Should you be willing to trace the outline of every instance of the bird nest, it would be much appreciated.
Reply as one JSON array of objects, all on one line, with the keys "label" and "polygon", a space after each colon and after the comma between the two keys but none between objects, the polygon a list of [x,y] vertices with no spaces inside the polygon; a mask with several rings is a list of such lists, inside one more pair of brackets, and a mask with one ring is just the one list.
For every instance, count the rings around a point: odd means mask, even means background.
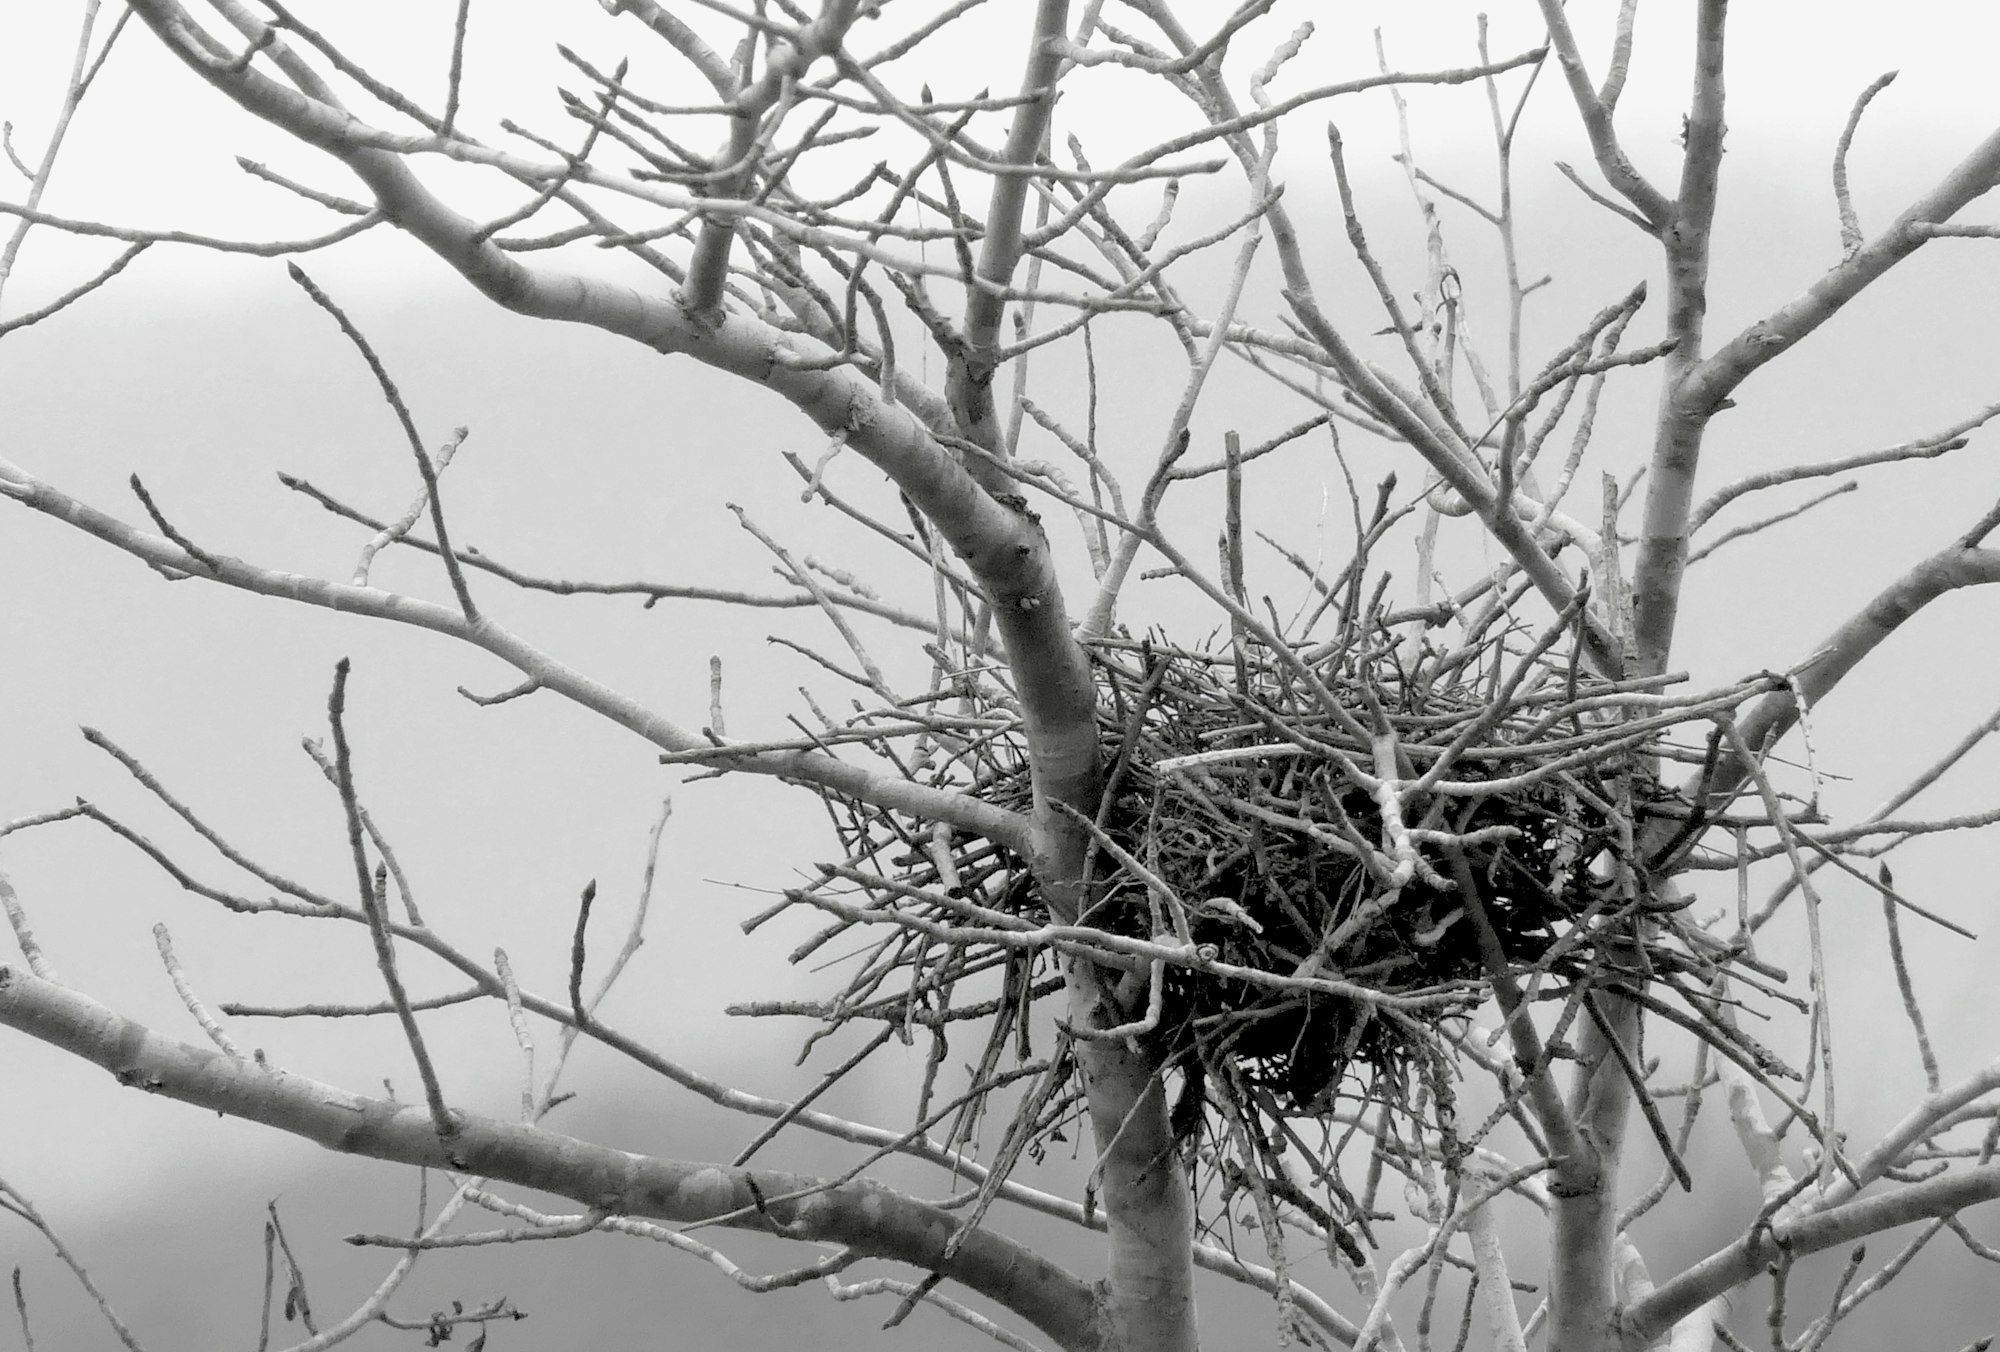
[{"label": "bird nest", "polygon": [[[994,1177],[1069,1135],[1080,1106],[1074,1039],[1113,1036],[1150,1050],[1177,1075],[1172,1124],[1189,1164],[1226,1194],[1243,1188],[1306,1212],[1338,1243],[1374,1209],[1340,1179],[1341,1131],[1372,1114],[1371,1137],[1467,1148],[1511,1107],[1501,1102],[1480,1125],[1457,1121],[1459,1059],[1491,1055],[1468,1035],[1470,1013],[1495,992],[1507,1003],[1563,1001],[1551,1048],[1605,990],[1639,996],[1663,974],[1705,983],[1735,957],[1656,899],[1640,841],[1668,836],[1684,847],[1700,820],[1654,776],[1659,759],[1702,756],[1672,734],[1740,703],[1757,682],[1693,697],[1666,693],[1674,678],[1612,682],[1590,677],[1560,639],[1574,632],[1562,623],[1530,644],[1507,632],[1443,653],[1376,629],[1375,641],[1270,648],[1235,639],[1206,650],[1122,639],[1092,645],[1105,788],[1094,816],[1043,808],[1084,835],[1087,900],[1080,915],[1053,911],[1024,861],[1001,843],[856,802],[829,799],[847,855],[753,924],[788,906],[813,906],[833,919],[793,955],[801,961],[841,936],[865,938],[843,992],[826,1002],[764,1002],[736,1012],[811,1015],[828,1031],[873,1022],[876,1035],[830,1081],[892,1037],[928,1033],[932,1048],[912,1136],[966,1147],[992,1104],[1014,1105],[992,1160]],[[1034,811],[1024,740],[1005,692],[965,683],[955,715],[897,761],[914,780],[958,787],[997,806]],[[1038,1016],[1038,1002],[1062,989],[1057,957],[1094,963],[1124,1017],[1116,1027],[1075,1028],[1063,1006]],[[952,1038],[964,1032],[981,1044],[962,1094],[938,1084]]]}]

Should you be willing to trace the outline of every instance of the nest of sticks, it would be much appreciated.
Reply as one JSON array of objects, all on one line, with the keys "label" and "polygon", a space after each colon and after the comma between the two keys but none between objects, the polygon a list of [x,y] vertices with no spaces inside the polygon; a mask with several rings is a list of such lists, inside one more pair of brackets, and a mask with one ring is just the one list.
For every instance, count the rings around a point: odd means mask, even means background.
[{"label": "nest of sticks", "polygon": [[[759,1002],[735,1013],[811,1015],[821,1024],[806,1045],[850,1024],[876,1027],[865,1048],[827,1076],[830,1084],[891,1038],[930,1037],[930,1061],[912,1135],[966,1148],[994,1104],[1013,1104],[971,1225],[1017,1158],[1072,1140],[1081,1104],[1071,1049],[1077,1037],[1120,1037],[1150,1046],[1177,1075],[1172,1124],[1199,1184],[1304,1211],[1343,1247],[1370,1214],[1378,1164],[1358,1198],[1342,1179],[1338,1158],[1364,1118],[1371,1152],[1396,1139],[1463,1151],[1509,1111],[1503,1102],[1479,1124],[1458,1121],[1455,1083],[1461,1056],[1494,1056],[1467,1038],[1468,1014],[1503,986],[1516,1001],[1564,1001],[1554,1043],[1607,991],[1643,996],[1662,977],[1700,987],[1738,957],[1652,898],[1639,845],[1654,817],[1674,818],[1680,847],[1700,831],[1700,818],[1647,769],[1662,757],[1699,760],[1706,720],[1758,688],[1755,682],[1698,696],[1665,693],[1675,677],[1612,683],[1589,676],[1576,657],[1573,613],[1535,637],[1495,624],[1446,653],[1387,629],[1279,650],[1236,632],[1206,649],[1127,639],[1093,645],[1106,790],[1089,832],[1089,908],[1080,916],[1053,915],[1024,862],[1001,844],[858,803],[829,800],[847,854],[752,924],[789,907],[814,906],[832,919],[792,955],[801,962],[837,939],[864,939],[844,990],[827,1002]],[[897,761],[913,779],[959,786],[995,804],[1026,811],[1032,800],[1024,749],[1006,692],[966,681],[951,716]],[[1057,954],[1097,962],[1124,1006],[1127,1021],[1113,1029],[1074,1029],[1059,1003],[1037,1016],[1038,1003],[1061,991]],[[978,1039],[964,1092],[950,1096],[938,1082],[955,1034]]]}]

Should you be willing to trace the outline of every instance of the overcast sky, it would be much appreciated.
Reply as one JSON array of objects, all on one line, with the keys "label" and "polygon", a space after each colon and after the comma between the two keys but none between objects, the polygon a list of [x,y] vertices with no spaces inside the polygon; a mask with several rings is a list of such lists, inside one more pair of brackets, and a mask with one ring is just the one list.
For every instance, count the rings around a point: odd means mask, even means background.
[{"label": "overcast sky", "polygon": [[[0,501],[0,822],[86,796],[172,847],[201,877],[241,884],[76,730],[99,727],[262,861],[332,891],[346,875],[339,808],[297,741],[321,735],[332,663],[350,655],[358,782],[437,922],[478,956],[505,946],[529,986],[560,989],[576,891],[598,878],[607,933],[633,904],[649,825],[674,782],[647,747],[544,696],[482,711],[458,695],[513,683],[496,661],[432,638],[160,578],[78,534]],[[817,455],[816,433],[776,401],[601,334],[498,314],[400,240],[381,238],[305,261],[379,345],[431,443],[473,429],[445,490],[456,536],[530,572],[770,587],[766,563],[723,506],[734,500],[831,561],[883,558],[802,505],[779,451]],[[363,368],[273,262],[159,249],[67,316],[0,341],[0,453],[105,510],[143,520],[123,482],[137,471],[176,523],[212,550],[344,578],[362,538],[277,484],[283,470],[389,514],[414,494],[406,449]],[[416,1205],[409,1177],[131,1094],[35,1043],[0,1037],[0,1176],[41,1202],[155,1348],[233,1346],[253,1333],[262,1202],[278,1194],[331,1314],[378,1271],[334,1242],[348,1230],[396,1228]],[[1839,256],[1827,165],[1854,94],[1886,69],[1903,71],[1864,124],[1851,164],[1863,223],[1878,228],[1994,125],[1991,63],[2000,17],[1964,3],[1738,5],[1731,28],[1729,140],[1710,332],[1722,337],[1800,290]],[[1705,491],[1754,468],[1854,453],[1937,430],[2000,398],[2000,242],[1935,243],[1783,364],[1751,381],[1715,432]],[[809,1082],[788,1068],[799,1030],[721,1020],[727,1000],[829,989],[782,961],[797,932],[745,940],[737,924],[824,848],[820,810],[807,797],[727,781],[676,788],[654,934],[609,1014],[692,1064],[775,1094]],[[63,978],[172,1036],[198,1039],[154,956],[152,924],[167,921],[189,971],[212,1002],[368,999],[375,979],[365,935],[220,915],[95,829],[69,824],[6,841],[3,857]],[[1970,522],[2000,490],[1991,432],[1944,462],[1891,467],[1795,526],[1729,548],[1692,580],[1677,664],[1712,682],[1793,663],[1873,589]],[[310,234],[325,221],[236,170],[239,153],[339,192],[345,176],[240,115],[133,31],[109,64],[44,208],[65,215],[248,237]],[[438,1259],[399,1310],[507,1293],[542,1320],[490,1347],[639,1337],[619,1330],[699,1327],[708,1348],[765,1348],[791,1317],[821,1346],[872,1346],[886,1307],[834,1308],[816,1287],[758,1309],[716,1274],[636,1244],[592,1238],[575,1258]],[[708,657],[724,657],[734,732],[777,728],[817,673],[764,643],[773,628],[823,641],[813,624],[704,606],[522,597],[476,582],[520,633],[689,726],[705,717]],[[1992,706],[2000,655],[1994,596],[1963,595],[1919,619],[1814,717],[1815,747],[1836,812],[1861,814]],[[1589,161],[1551,71],[1520,152],[1526,271],[1556,275],[1533,320],[1543,352],[1654,267],[1644,243],[1562,183],[1550,160]],[[1990,1052],[1994,848],[1964,840],[1911,852],[1899,884],[1983,934],[1977,944],[1912,930],[1934,1022],[1957,1071]],[[589,3],[476,6],[472,100],[479,135],[510,114],[548,124],[558,36],[605,68],[644,36]],[[1838,917],[1833,985],[1853,1129],[1885,1120],[1919,1083],[1883,965],[1874,900],[1830,886]],[[730,1150],[743,1132],[586,1050],[572,1075],[585,1097],[552,1125],[633,1149],[689,1156]],[[1338,6],[1288,77],[1299,87],[1370,71],[1377,22],[1399,67],[1470,61],[1470,4]],[[414,1082],[393,1028],[246,1022],[239,1035],[299,1072],[361,1091]],[[32,156],[68,57],[67,6],[13,6],[0,20],[0,113]],[[1675,152],[1685,52],[1682,5],[1642,14],[1643,54],[1620,117],[1640,167],[1663,175]],[[1421,281],[1385,96],[1334,104],[1374,230],[1408,287]],[[435,102],[450,5],[343,5],[341,42]],[[431,1016],[453,1102],[506,1116],[518,1092],[505,1018],[482,1007]],[[1326,466],[1303,456],[1271,465],[1252,498],[1276,534],[1345,557]],[[1471,90],[1415,97],[1418,153],[1439,176],[1485,194],[1483,105]],[[1138,341],[1105,353],[1107,442],[1139,464],[1165,423],[1157,371]],[[37,1239],[0,1227],[0,1267],[23,1263],[45,1347],[98,1345]],[[1011,6],[989,5],[987,37],[956,44],[927,73],[941,94],[1012,85]],[[61,292],[105,250],[34,235],[0,319]],[[1299,416],[1232,370],[1198,433],[1269,431]],[[1968,760],[1932,807],[1992,806],[2000,757]],[[1315,146],[1301,146],[1290,201],[1333,240]],[[1642,378],[1606,418],[1605,453],[1631,453],[1653,388]],[[1076,126],[1107,151],[1142,130],[1077,97]],[[441,596],[430,567],[384,556],[377,582]],[[1532,5],[1494,15],[1495,53],[1533,44]],[[1466,216],[1446,214],[1454,256],[1470,270],[1492,256]],[[508,201],[450,168],[434,171],[471,209]],[[934,1346],[988,1346],[933,1317],[918,1336]],[[1723,1215],[1666,1252],[1694,1253],[1743,1217]],[[1329,266],[1328,293],[1361,304],[1362,281]],[[866,494],[866,468],[848,457],[831,481]],[[1285,30],[1266,21],[1243,60],[1254,65]],[[413,986],[450,989],[444,973],[413,963]]]}]

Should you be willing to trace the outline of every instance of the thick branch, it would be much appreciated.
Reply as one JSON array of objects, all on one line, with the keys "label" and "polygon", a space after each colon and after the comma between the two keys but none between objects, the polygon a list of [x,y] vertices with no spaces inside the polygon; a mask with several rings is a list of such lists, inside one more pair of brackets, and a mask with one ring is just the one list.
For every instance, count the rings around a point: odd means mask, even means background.
[{"label": "thick branch", "polygon": [[1968,1206],[2000,1197],[2000,1164],[1986,1164],[1913,1183],[1881,1195],[1846,1203],[1822,1212],[1754,1227],[1737,1241],[1700,1262],[1626,1307],[1619,1332],[1625,1349],[1634,1352],[1650,1346],[1685,1315],[1764,1272],[1771,1263],[1851,1244],[1867,1237],[1926,1218],[1947,1217]]},{"label": "thick branch", "polygon": [[959,1229],[957,1217],[870,1181],[828,1187],[811,1177],[636,1155],[520,1124],[456,1113],[458,1131],[441,1141],[426,1108],[353,1094],[259,1064],[165,1038],[76,992],[10,967],[0,967],[0,1022],[100,1066],[125,1085],[302,1136],[330,1150],[427,1167],[460,1170],[563,1196],[609,1213],[688,1223],[707,1222],[839,1245],[943,1274],[1020,1315],[1066,1349],[1103,1348],[1093,1289],[1026,1246],[979,1228],[966,1236],[949,1256],[945,1244]]},{"label": "thick branch", "polygon": [[1613,996],[1606,1001],[1611,1019],[1607,1027],[1587,1020],[1579,1037],[1570,1108],[1581,1144],[1589,1154],[1589,1176],[1577,1187],[1552,1190],[1548,1352],[1591,1352],[1605,1346],[1617,1319],[1611,1256],[1617,1233],[1618,1201],[1617,1184],[1633,1099],[1631,1084],[1610,1043],[1614,1037],[1629,1047],[1637,1045],[1642,1014],[1637,1001]]},{"label": "thick branch", "polygon": [[1721,0],[1703,0],[1697,21],[1695,78],[1686,126],[1681,193],[1661,234],[1668,280],[1667,336],[1675,345],[1663,372],[1639,551],[1632,580],[1633,631],[1639,674],[1657,674],[1666,669],[1687,557],[1688,519],[1706,412],[1692,417],[1681,402],[1681,392],[1701,360],[1708,296],[1709,260],[1724,135],[1724,5]]}]

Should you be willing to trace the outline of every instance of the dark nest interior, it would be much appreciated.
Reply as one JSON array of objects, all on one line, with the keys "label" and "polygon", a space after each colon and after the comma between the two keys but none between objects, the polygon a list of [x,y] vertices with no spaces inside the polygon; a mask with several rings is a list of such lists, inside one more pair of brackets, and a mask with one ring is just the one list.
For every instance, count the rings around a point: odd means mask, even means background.
[{"label": "dark nest interior", "polygon": [[[1205,650],[1127,639],[1093,646],[1106,793],[1089,831],[1089,909],[1066,923],[1051,914],[1023,861],[998,843],[858,803],[829,800],[846,854],[751,924],[791,907],[816,907],[828,919],[793,960],[841,959],[847,985],[829,1001],[741,1005],[736,1013],[805,1015],[819,1021],[806,1048],[844,1026],[873,1030],[862,1049],[827,1074],[827,1087],[893,1037],[929,1043],[929,1063],[911,1134],[977,1155],[993,1171],[966,1223],[972,1224],[1022,1153],[1087,1149],[1071,1046],[1080,1035],[1061,996],[1060,962],[1086,958],[1103,970],[1127,1021],[1109,1033],[1152,1049],[1169,1065],[1181,1158],[1207,1196],[1249,1194],[1267,1223],[1282,1202],[1348,1250],[1367,1225],[1385,1168],[1464,1151],[1519,1105],[1486,1093],[1476,1121],[1459,1117],[1459,1080],[1465,1060],[1484,1061],[1520,1093],[1506,1044],[1471,1035],[1471,1014],[1488,999],[1536,1009],[1550,1055],[1561,1055],[1612,992],[1660,1004],[1663,988],[1688,996],[1674,1017],[1771,1074],[1782,1070],[1698,993],[1741,958],[1657,899],[1646,878],[1699,835],[1703,823],[1648,767],[1714,756],[1711,717],[1740,703],[1756,682],[1702,695],[1673,694],[1673,678],[1612,683],[1590,676],[1573,652],[1574,615],[1537,637],[1496,622],[1447,653],[1378,624],[1372,639],[1274,648],[1236,632]],[[917,743],[877,747],[910,777],[1026,812],[1033,802],[1017,715],[1005,690],[964,680]]]}]

